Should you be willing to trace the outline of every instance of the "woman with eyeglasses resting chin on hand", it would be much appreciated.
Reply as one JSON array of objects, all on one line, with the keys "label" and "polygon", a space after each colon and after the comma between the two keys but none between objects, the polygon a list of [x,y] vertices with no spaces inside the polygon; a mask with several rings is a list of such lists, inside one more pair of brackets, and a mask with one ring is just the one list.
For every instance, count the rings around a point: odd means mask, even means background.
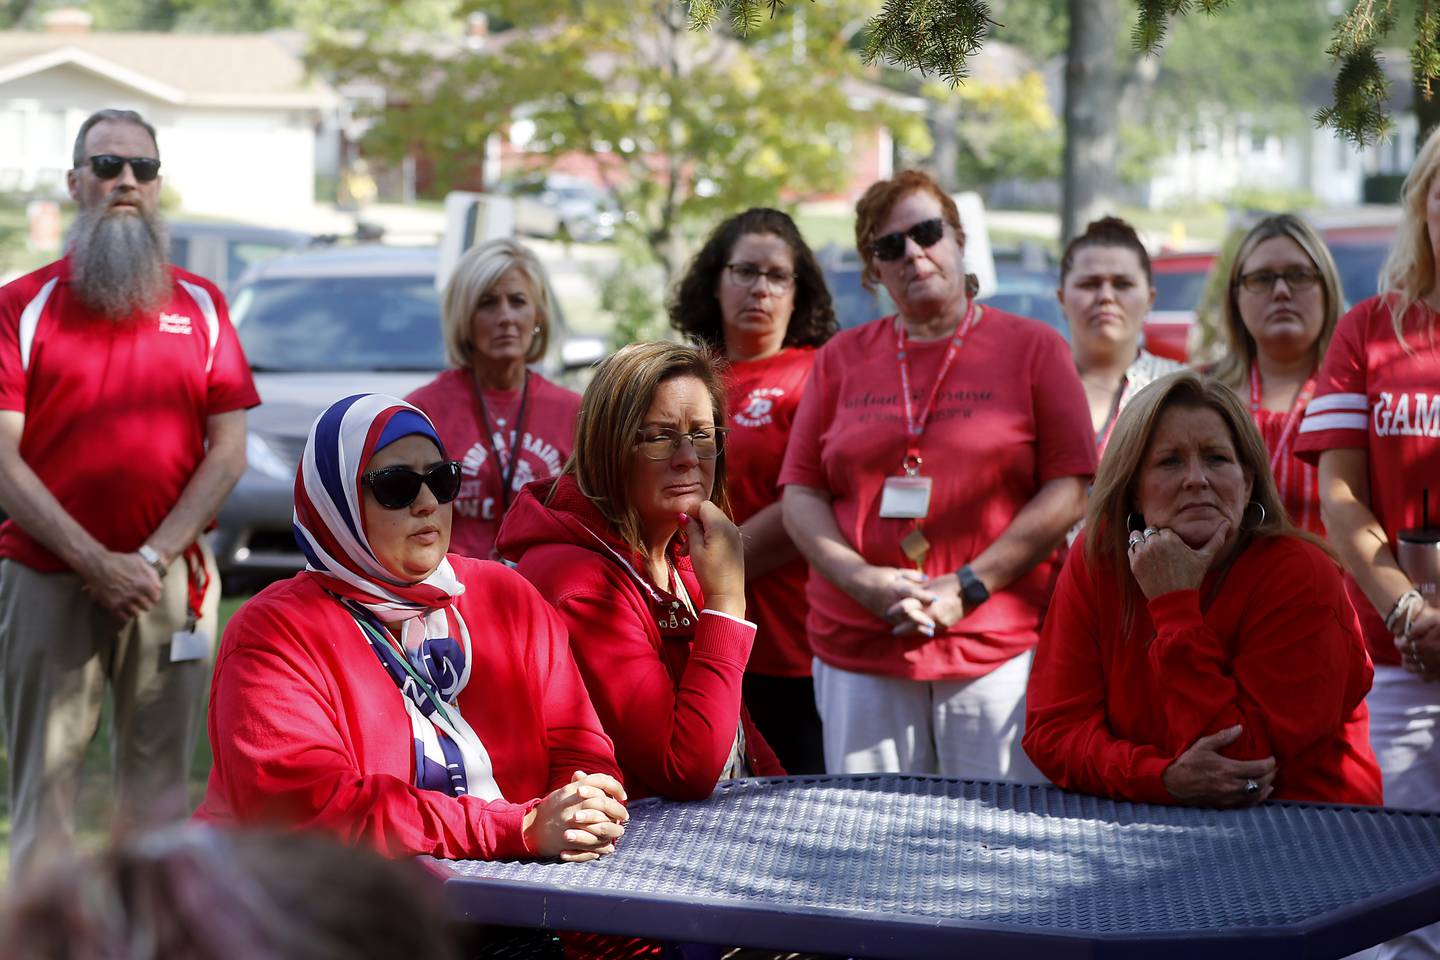
[{"label": "woman with eyeglasses resting chin on hand", "polygon": [[898,306],[899,314],[839,333],[820,350],[794,424],[780,478],[785,528],[810,563],[808,627],[829,772],[918,772],[968,778],[1033,781],[1040,777],[1020,747],[1028,666],[1068,529],[1080,518],[1096,459],[1085,394],[1064,339],[1043,324],[978,305],[963,263],[965,237],[954,201],[924,173],[906,171],[872,186],[857,204],[856,236],[867,283],[882,282]]},{"label": "woman with eyeglasses resting chin on hand", "polygon": [[1287,513],[1298,527],[1324,536],[1317,468],[1295,456],[1295,448],[1308,405],[1315,394],[1319,370],[1343,306],[1343,291],[1332,255],[1314,230],[1291,214],[1279,214],[1263,219],[1244,236],[1233,260],[1221,313],[1226,354],[1210,373],[1249,403],[1250,413],[1270,452],[1270,466]]},{"label": "woman with eyeglasses resting chin on hand", "polygon": [[738,529],[726,514],[724,392],[708,352],[669,342],[630,344],[603,362],[582,398],[574,455],[561,478],[533,482],[522,491],[502,524],[498,549],[554,606],[570,630],[571,647],[604,727],[615,740],[617,757],[629,795],[691,800],[707,797],[721,780],[784,772],[742,707],[742,678],[757,628],[745,618],[744,556]]},{"label": "woman with eyeglasses resting chin on hand", "polygon": [[249,599],[228,623],[216,659],[207,724],[214,761],[199,818],[222,823],[273,824],[328,831],[393,856],[424,854],[457,860],[535,857],[587,860],[613,852],[627,818],[611,742],[602,730],[569,652],[564,624],[523,578],[501,565],[447,554],[460,469],[445,453],[433,425],[418,409],[393,397],[359,394],[334,403],[312,426],[295,484],[295,532],[308,568]]}]

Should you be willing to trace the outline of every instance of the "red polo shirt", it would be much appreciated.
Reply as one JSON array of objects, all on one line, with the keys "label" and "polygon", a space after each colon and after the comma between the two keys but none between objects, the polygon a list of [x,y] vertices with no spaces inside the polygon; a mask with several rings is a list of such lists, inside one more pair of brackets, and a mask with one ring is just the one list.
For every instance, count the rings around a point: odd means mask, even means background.
[{"label": "red polo shirt", "polygon": [[[220,291],[206,279],[173,266],[171,299],[157,312],[116,321],[94,313],[70,288],[68,257],[0,287],[0,408],[25,414],[19,454],[70,515],[110,551],[134,551],[149,537],[169,513],[204,456],[208,416],[255,406],[260,401]],[[9,519],[0,528],[0,554],[42,572],[65,571],[63,562]]]}]

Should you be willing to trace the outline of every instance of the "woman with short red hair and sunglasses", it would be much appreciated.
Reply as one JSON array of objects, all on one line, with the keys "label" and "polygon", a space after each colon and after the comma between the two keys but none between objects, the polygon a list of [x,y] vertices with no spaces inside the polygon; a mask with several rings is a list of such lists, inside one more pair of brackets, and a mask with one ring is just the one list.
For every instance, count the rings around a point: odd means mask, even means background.
[{"label": "woman with short red hair and sunglasses", "polygon": [[565,624],[522,577],[500,564],[447,554],[461,466],[448,458],[432,422],[416,407],[387,395],[356,395],[333,403],[312,427],[295,482],[295,536],[308,563],[305,571],[271,586],[244,604],[228,624],[214,665],[208,724],[214,763],[198,817],[224,823],[271,823],[323,830],[394,856],[423,854],[454,859],[537,857],[586,860],[611,853],[627,819],[611,742],[601,728],[569,650]]},{"label": "woman with short red hair and sunglasses", "polygon": [[1021,749],[1025,686],[1043,612],[1058,571],[1066,532],[1081,516],[1096,460],[1085,395],[1064,340],[1041,323],[980,306],[963,263],[965,237],[954,201],[926,174],[908,170],[872,186],[857,204],[856,235],[867,285],[884,284],[899,313],[841,333],[820,350],[794,424],[781,477],[785,527],[813,569],[807,587],[816,697],[823,723],[826,765],[830,772],[927,772],[967,778],[1034,781],[1042,779]]}]

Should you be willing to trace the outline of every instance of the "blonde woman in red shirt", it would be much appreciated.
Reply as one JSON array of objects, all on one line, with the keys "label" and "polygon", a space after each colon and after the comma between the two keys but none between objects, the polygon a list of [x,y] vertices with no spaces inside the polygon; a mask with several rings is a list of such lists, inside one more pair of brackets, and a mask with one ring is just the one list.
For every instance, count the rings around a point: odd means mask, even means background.
[{"label": "blonde woman in red shirt", "polygon": [[453,552],[482,559],[496,559],[494,541],[506,510],[524,485],[538,478],[558,476],[572,451],[580,397],[531,369],[547,352],[556,302],[544,267],[534,252],[514,239],[501,238],[476,245],[461,257],[445,289],[441,322],[449,368],[405,397],[431,419],[444,442],[462,464],[463,480],[454,504]]},{"label": "blonde woman in red shirt", "polygon": [[1335,559],[1317,539],[1289,522],[1268,469],[1268,453],[1243,403],[1225,386],[1189,371],[1167,375],[1142,391],[1120,415],[1094,488],[1083,534],[1072,547],[1045,622],[1029,684],[1024,747],[1037,766],[1060,787],[1131,801],[1229,807],[1260,803],[1270,798],[1380,804],[1380,770],[1370,746],[1366,696],[1374,674]]}]

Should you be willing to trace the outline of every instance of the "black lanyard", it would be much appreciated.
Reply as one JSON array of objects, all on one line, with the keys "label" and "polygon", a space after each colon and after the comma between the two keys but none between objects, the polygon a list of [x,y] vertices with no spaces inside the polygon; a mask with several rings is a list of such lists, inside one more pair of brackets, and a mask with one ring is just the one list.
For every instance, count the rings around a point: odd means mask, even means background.
[{"label": "black lanyard", "polygon": [[521,399],[507,453],[509,460],[508,465],[500,463],[499,450],[494,441],[495,431],[490,420],[483,395],[483,388],[477,381],[476,386],[476,394],[484,432],[482,440],[490,450],[501,484],[502,513],[508,510],[508,504],[511,493],[511,485],[518,465],[520,440],[520,434],[523,429],[528,399],[529,376],[527,369],[522,384]]}]

